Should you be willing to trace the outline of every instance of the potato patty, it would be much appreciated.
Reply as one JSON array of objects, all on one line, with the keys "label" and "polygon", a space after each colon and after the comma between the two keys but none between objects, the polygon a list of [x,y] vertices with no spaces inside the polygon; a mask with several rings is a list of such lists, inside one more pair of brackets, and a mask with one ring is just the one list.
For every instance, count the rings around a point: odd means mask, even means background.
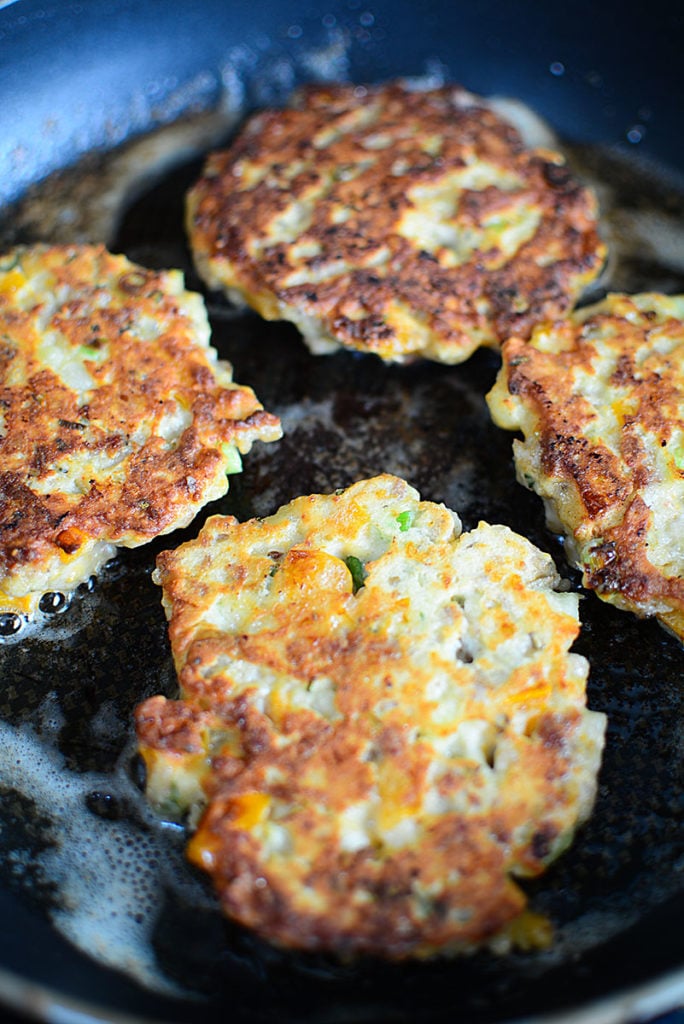
[{"label": "potato patty", "polygon": [[565,847],[593,804],[605,716],[585,709],[586,659],[567,651],[578,631],[576,594],[561,592],[552,559],[506,527],[483,524],[463,535],[457,517],[443,506],[420,501],[416,491],[397,477],[382,475],[331,495],[300,497],[264,521],[211,517],[196,540],[159,556],[157,568],[181,690],[180,700],[151,697],[136,710],[139,745],[147,767],[148,798],[167,815],[191,810],[190,859],[209,872],[226,913],[279,945],[399,958],[468,949],[491,940],[508,941],[521,921],[526,898],[510,876],[535,876]]},{"label": "potato patty", "polygon": [[271,440],[281,435],[278,419],[263,410],[251,390],[233,383],[230,365],[218,362],[209,342],[209,327],[201,296],[185,291],[180,271],[149,271],[97,246],[18,247],[0,260],[0,612],[32,614],[43,591],[70,592],[114,554],[116,545],[135,546],[190,522],[202,505],[227,491],[226,473],[240,469],[240,456],[256,439]]},{"label": "potato patty", "polygon": [[488,400],[496,424],[524,432],[524,441],[514,440],[514,457],[520,481],[544,498],[550,527],[564,533],[567,553],[583,574],[584,585],[609,602],[642,616],[654,616],[684,640],[684,296],[668,297],[659,294],[611,295],[601,303],[577,311],[567,320],[537,327],[530,343],[514,337],[503,346],[503,366]]},{"label": "potato patty", "polygon": [[557,152],[525,149],[518,132],[478,98],[455,86],[418,92],[396,83],[377,87],[319,86],[302,90],[293,109],[269,110],[252,117],[229,150],[213,154],[188,197],[187,225],[197,267],[209,285],[243,299],[267,318],[292,320],[316,354],[342,345],[401,362],[419,355],[447,363],[463,362],[479,345],[494,346],[514,332],[526,336],[537,321],[564,314],[601,267],[605,251],[596,231],[596,204],[592,193],[573,178]]}]

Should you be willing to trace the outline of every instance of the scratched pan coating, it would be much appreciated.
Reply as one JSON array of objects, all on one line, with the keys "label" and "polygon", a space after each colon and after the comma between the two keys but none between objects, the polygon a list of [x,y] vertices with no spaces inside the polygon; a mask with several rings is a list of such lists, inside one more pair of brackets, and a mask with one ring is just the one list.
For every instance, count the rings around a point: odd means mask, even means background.
[{"label": "scratched pan coating", "polygon": [[[682,822],[682,646],[653,623],[641,622],[588,596],[581,603],[583,630],[575,649],[590,658],[589,705],[608,714],[607,743],[595,812],[571,848],[540,881],[526,886],[533,908],[552,917],[557,938],[548,952],[392,966],[370,961],[346,964],[273,950],[222,918],[208,886],[183,860],[181,831],[155,822],[137,787],[131,714],[136,703],[155,692],[176,692],[159,592],[150,579],[155,554],[170,543],[166,540],[119,556],[92,589],[79,594],[65,614],[3,646],[0,697],[0,850],[0,907],[32,935],[33,948],[60,965],[59,976],[40,974],[39,982],[149,1019],[221,1020],[228,1005],[235,1021],[394,1021],[415,1024],[450,1020],[495,1021],[576,1007],[682,967],[684,950],[680,921],[684,905]],[[427,499],[455,508],[469,530],[481,519],[508,525],[554,556],[562,575],[580,588],[532,495],[515,483],[509,435],[492,425],[484,401],[500,363],[494,353],[479,353],[462,367],[386,366],[374,357],[348,353],[312,358],[292,327],[234,311],[216,294],[207,295],[214,343],[268,408],[281,416],[285,435],[279,444],[253,450],[227,496],[206,510],[239,516],[267,515],[300,493],[327,492],[383,471],[403,476]],[[200,168],[194,163],[169,174],[127,210],[110,248],[148,265],[182,267],[190,288],[198,288],[180,227],[183,192]],[[652,287],[654,270],[625,261],[621,271]],[[8,966],[22,972],[20,942],[6,942]],[[204,514],[175,540],[197,535]],[[96,961],[72,948],[75,944],[96,953]]]}]

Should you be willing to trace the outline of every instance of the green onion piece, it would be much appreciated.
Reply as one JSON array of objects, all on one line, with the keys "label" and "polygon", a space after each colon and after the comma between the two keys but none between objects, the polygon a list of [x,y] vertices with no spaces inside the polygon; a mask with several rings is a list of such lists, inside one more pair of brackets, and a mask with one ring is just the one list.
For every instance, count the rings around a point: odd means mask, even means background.
[{"label": "green onion piece", "polygon": [[593,572],[603,568],[611,559],[611,554],[612,546],[610,542],[606,542],[602,537],[592,539],[584,558],[582,568]]},{"label": "green onion piece", "polygon": [[183,816],[187,808],[187,801],[183,800],[178,786],[175,782],[171,782],[168,790],[156,807],[157,813],[163,818],[173,821],[178,822],[182,821]]},{"label": "green onion piece", "polygon": [[361,561],[356,556],[348,556],[344,561],[352,577],[354,594],[365,585],[365,579],[367,574]]},{"label": "green onion piece", "polygon": [[684,446],[679,446],[681,447],[676,448],[673,454],[674,463],[678,470],[684,471]]},{"label": "green onion piece", "polygon": [[415,513],[411,510],[406,510],[397,515],[396,520],[399,526],[400,532],[406,532],[411,526],[415,518]]},{"label": "green onion piece", "polygon": [[498,216],[485,221],[484,224],[486,229],[494,231],[498,231],[504,229],[509,223],[508,219],[504,217]]},{"label": "green onion piece", "polygon": [[89,345],[81,345],[79,348],[79,355],[84,359],[101,361],[107,358],[107,353],[106,348]]},{"label": "green onion piece", "polygon": [[228,475],[240,472],[242,468],[242,463],[240,453],[234,445],[227,442],[223,442],[220,447],[221,451],[225,458],[225,473]]}]

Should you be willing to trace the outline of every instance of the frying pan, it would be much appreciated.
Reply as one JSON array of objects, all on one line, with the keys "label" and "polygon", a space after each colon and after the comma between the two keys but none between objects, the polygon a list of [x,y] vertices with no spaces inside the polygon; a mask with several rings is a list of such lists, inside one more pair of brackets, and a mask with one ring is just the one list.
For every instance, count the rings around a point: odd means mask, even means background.
[{"label": "frying pan", "polygon": [[[681,645],[652,623],[638,621],[587,596],[581,603],[583,630],[575,648],[591,660],[589,703],[609,715],[608,739],[595,813],[572,847],[544,878],[526,887],[533,907],[553,920],[556,941],[547,952],[416,964],[346,963],[276,951],[221,918],[207,883],[184,863],[182,829],[155,820],[141,797],[131,726],[132,709],[146,695],[174,690],[164,617],[150,574],[157,551],[197,533],[198,522],[179,535],[121,555],[63,613],[2,642],[0,658],[0,1000],[24,1014],[47,1020],[363,1022],[489,1022],[524,1019],[623,1021],[650,1018],[684,1003],[683,693]],[[684,289],[675,240],[682,223],[684,143],[678,116],[682,85],[682,18],[673,5],[513,4],[491,0],[416,4],[403,0],[350,0],[344,3],[96,0],[83,3],[16,0],[0,9],[0,240],[4,247],[17,241],[99,239],[150,266],[180,266],[197,289],[181,230],[182,195],[199,171],[202,151],[226,139],[237,119],[253,106],[281,103],[300,81],[327,78],[367,81],[405,75],[458,81],[480,93],[514,96],[528,104],[566,140],[571,160],[597,182],[619,256],[611,268],[610,287]],[[447,502],[470,528],[480,519],[508,524],[554,555],[562,575],[580,589],[534,497],[515,484],[509,437],[490,424],[483,397],[496,375],[498,356],[480,352],[463,367],[389,367],[349,352],[313,359],[292,328],[235,311],[218,296],[208,295],[215,345],[285,425],[283,442],[253,451],[227,497],[207,511],[265,515],[300,492],[327,491],[383,470],[403,474],[427,499]],[[663,257],[647,226],[655,224],[665,241]]]}]

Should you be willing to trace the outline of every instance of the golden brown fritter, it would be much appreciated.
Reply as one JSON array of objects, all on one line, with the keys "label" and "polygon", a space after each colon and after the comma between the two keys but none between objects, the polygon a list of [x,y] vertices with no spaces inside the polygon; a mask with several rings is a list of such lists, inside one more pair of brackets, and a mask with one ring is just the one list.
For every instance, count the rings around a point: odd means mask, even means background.
[{"label": "golden brown fritter", "polygon": [[267,318],[293,321],[315,353],[341,345],[378,354],[386,360],[404,361],[419,355],[447,363],[463,362],[479,345],[496,346],[512,333],[528,336],[536,322],[564,314],[601,267],[605,250],[596,233],[596,204],[593,194],[574,179],[558,152],[525,149],[518,132],[478,98],[455,86],[417,91],[398,83],[375,87],[319,86],[302,90],[291,109],[269,110],[252,117],[229,150],[211,155],[201,178],[188,195],[187,227],[197,267],[209,285],[243,299]]},{"label": "golden brown fritter", "polygon": [[586,660],[567,652],[578,631],[576,594],[560,593],[553,560],[505,527],[483,524],[463,535],[457,517],[443,506],[420,501],[417,492],[395,476],[383,475],[336,493],[298,498],[264,521],[211,517],[197,539],[159,557],[158,568],[182,698],[151,697],[136,711],[139,743],[148,771],[148,798],[167,815],[191,810],[190,858],[210,874],[226,913],[276,943],[290,947],[399,958],[469,949],[481,943],[539,940],[524,913],[525,896],[510,876],[536,875],[565,847],[593,804],[605,717],[585,709]]},{"label": "golden brown fritter", "polygon": [[209,343],[209,326],[201,297],[186,291],[179,271],[150,271],[96,246],[40,246],[16,249],[0,260],[0,610],[32,614],[43,591],[71,591],[113,555],[116,545],[136,546],[188,523],[205,503],[227,491],[226,473],[240,469],[240,456],[256,439],[270,440],[280,436],[279,420],[264,411],[251,390],[233,383],[231,367],[218,361]]},{"label": "golden brown fritter", "polygon": [[564,533],[567,553],[583,574],[583,583],[605,600],[643,616],[655,616],[684,640],[684,298],[650,294],[627,296],[614,293],[598,304],[578,311],[566,320],[537,327],[530,343],[514,337],[503,346],[503,367],[488,400],[496,424],[523,432],[525,441],[513,441],[519,480],[544,498],[551,527]]}]

